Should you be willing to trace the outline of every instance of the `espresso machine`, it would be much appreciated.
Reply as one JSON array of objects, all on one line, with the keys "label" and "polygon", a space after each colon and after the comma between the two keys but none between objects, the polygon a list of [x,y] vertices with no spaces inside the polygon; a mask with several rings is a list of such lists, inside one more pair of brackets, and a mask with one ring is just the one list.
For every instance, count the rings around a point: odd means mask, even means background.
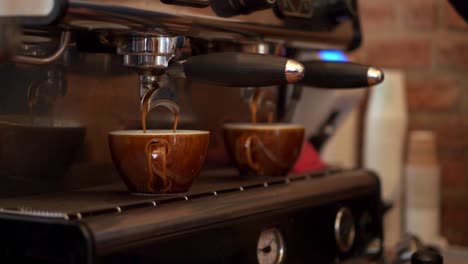
[{"label": "espresso machine", "polygon": [[[381,261],[383,249],[382,214],[379,180],[374,173],[360,169],[347,170],[335,167],[292,173],[282,177],[253,177],[238,175],[226,153],[221,132],[223,123],[249,121],[249,102],[258,89],[266,91],[274,106],[274,119],[278,122],[291,122],[295,104],[301,97],[302,89],[329,89],[335,91],[371,86],[383,80],[383,73],[374,67],[352,63],[332,62],[315,59],[301,61],[303,54],[316,54],[321,50],[349,51],[360,47],[361,33],[357,0],[4,0],[0,5],[0,75],[3,81],[0,97],[0,259],[10,263],[30,261],[37,263],[310,263],[363,263]],[[158,99],[171,99],[180,106],[179,128],[210,130],[210,145],[202,174],[188,192],[168,195],[134,195],[125,188],[111,161],[107,136],[110,131],[141,128],[140,102],[145,92],[159,86]],[[150,128],[170,128],[173,116],[163,109],[154,109],[147,121]],[[259,119],[264,120],[267,113],[260,108]],[[311,120],[323,118],[310,113]]]}]

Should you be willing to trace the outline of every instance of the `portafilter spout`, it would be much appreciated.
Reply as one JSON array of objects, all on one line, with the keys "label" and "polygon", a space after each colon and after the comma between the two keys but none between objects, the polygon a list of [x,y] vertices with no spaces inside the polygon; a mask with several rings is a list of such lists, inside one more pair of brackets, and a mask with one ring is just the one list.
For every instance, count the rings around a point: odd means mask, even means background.
[{"label": "portafilter spout", "polygon": [[147,91],[157,87],[158,76],[164,74],[169,64],[170,60],[176,56],[177,48],[182,47],[185,39],[184,37],[164,36],[154,35],[147,33],[142,33],[123,36],[119,37],[117,43],[117,53],[123,56],[123,65],[134,69],[139,75],[139,90],[140,98],[142,98]]}]

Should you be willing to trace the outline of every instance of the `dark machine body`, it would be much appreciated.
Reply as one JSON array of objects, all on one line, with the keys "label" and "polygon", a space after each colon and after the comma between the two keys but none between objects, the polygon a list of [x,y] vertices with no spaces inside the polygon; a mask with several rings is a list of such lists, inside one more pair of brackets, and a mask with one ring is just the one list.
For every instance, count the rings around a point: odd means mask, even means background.
[{"label": "dark machine body", "polygon": [[[44,263],[151,263],[155,261],[167,263],[256,263],[257,241],[262,230],[275,227],[283,234],[286,251],[286,263],[332,263],[336,260],[348,260],[354,258],[376,259],[381,255],[382,226],[379,183],[375,175],[366,171],[343,171],[330,169],[320,172],[271,178],[238,179],[237,175],[226,172],[224,176],[204,175],[197,186],[187,194],[149,197],[126,194],[121,185],[113,185],[64,193],[33,196],[0,200],[0,205],[28,205],[28,210],[20,207],[3,210],[0,215],[0,227],[2,235],[0,256],[8,260],[26,260]],[[337,245],[336,214],[343,208],[348,208],[352,214],[356,230],[355,242],[349,251],[343,252]]]}]

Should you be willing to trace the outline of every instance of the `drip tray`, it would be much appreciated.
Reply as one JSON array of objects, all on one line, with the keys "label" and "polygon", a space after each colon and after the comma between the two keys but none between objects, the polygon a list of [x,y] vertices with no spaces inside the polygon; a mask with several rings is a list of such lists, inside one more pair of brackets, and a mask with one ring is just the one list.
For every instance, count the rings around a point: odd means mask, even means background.
[{"label": "drip tray", "polygon": [[124,184],[120,183],[60,193],[52,193],[19,197],[0,199],[0,212],[5,213],[58,218],[63,218],[67,220],[73,219],[77,219],[111,213],[118,213],[129,210],[187,200],[191,200],[205,197],[222,195],[228,193],[240,192],[251,189],[260,188],[267,188],[273,186],[285,184],[295,181],[319,177],[338,172],[341,170],[334,168],[329,169],[297,175],[291,175],[287,177],[265,177],[239,176],[235,170],[228,169],[210,170],[203,173],[187,193],[154,195],[134,194],[130,193]]}]

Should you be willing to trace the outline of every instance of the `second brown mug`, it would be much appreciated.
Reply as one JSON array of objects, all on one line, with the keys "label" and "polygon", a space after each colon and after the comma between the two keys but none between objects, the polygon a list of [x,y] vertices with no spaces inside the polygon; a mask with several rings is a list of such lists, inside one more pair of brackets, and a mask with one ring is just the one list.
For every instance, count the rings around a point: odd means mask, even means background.
[{"label": "second brown mug", "polygon": [[293,166],[301,151],[304,139],[305,130],[303,126],[295,124],[286,124],[282,123],[264,124],[236,123],[224,124],[224,135],[226,147],[229,154],[236,164],[241,175],[275,176],[286,175]]}]

